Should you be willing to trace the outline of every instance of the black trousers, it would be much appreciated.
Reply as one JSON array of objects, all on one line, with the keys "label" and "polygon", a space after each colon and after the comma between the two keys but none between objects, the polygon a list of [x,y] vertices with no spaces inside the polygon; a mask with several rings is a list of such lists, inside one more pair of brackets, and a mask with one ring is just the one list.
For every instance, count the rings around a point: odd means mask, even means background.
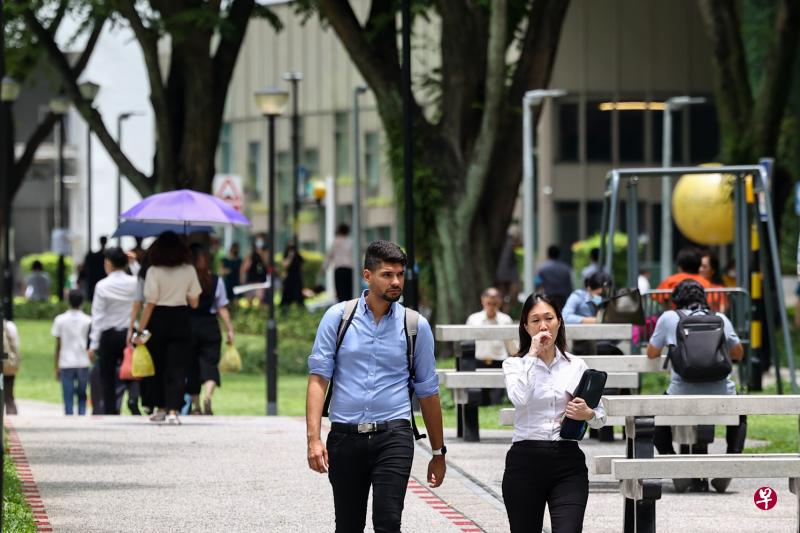
[{"label": "black trousers", "polygon": [[326,439],[329,463],[329,480],[332,486],[335,506],[336,533],[364,532],[368,497],[371,485],[373,493],[373,524],[375,533],[399,533],[405,496],[414,453],[413,435],[411,427],[402,427],[374,433],[356,434],[331,431]]},{"label": "black trousers", "polygon": [[337,300],[339,302],[348,300],[353,297],[353,268],[340,267],[335,269],[334,270],[334,282]]},{"label": "black trousers", "polygon": [[183,398],[187,373],[191,323],[189,311],[187,306],[172,307],[164,306],[155,306],[148,328],[152,334],[147,346],[151,354],[155,369],[153,385],[153,400],[156,406],[169,410],[180,411],[185,402]]},{"label": "black trousers", "polygon": [[585,463],[585,457],[575,441],[520,441],[513,444],[506,457],[506,465],[502,483],[502,491],[512,533],[541,533],[545,506],[549,509],[553,533],[581,533],[588,496],[588,473]]},{"label": "black trousers", "polygon": [[196,395],[200,394],[202,384],[208,381],[214,381],[217,385],[221,385],[220,373],[218,367],[220,361],[222,337],[220,331],[218,319],[216,314],[209,314],[205,316],[191,316],[191,336],[189,350],[189,358],[187,372],[186,392],[191,395]]},{"label": "black trousers", "polygon": [[125,346],[126,336],[126,330],[119,330],[109,329],[101,333],[98,351],[99,356],[100,379],[103,398],[103,413],[107,415],[118,415],[116,384],[117,382],[117,369],[122,359]]},{"label": "black trousers", "polygon": [[[739,417],[739,424],[734,426],[726,426],[726,434],[727,454],[741,454],[743,450],[747,429],[747,418],[744,414]],[[659,426],[655,427],[654,443],[660,455],[671,455],[675,453],[672,441],[672,432],[670,426]],[[708,454],[708,443],[698,443],[691,446],[691,454]],[[688,449],[684,450],[682,445],[681,453],[689,453]]]}]

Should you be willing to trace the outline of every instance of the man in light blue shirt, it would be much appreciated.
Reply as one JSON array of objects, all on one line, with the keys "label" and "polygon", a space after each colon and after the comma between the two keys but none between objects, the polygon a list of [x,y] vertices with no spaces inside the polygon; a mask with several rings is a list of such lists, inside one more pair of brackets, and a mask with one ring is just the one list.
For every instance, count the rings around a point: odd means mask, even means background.
[{"label": "man in light blue shirt", "polygon": [[[309,362],[309,377],[306,412],[309,468],[321,473],[328,472],[333,491],[337,532],[364,531],[367,501],[371,485],[373,492],[373,525],[376,532],[400,531],[401,515],[414,452],[414,441],[410,421],[413,415],[409,398],[409,378],[405,326],[405,308],[397,302],[402,294],[406,256],[398,246],[387,241],[375,241],[367,247],[363,275],[368,287],[358,300],[351,322],[337,353],[336,342],[345,302],[330,307],[321,321]],[[420,316],[413,359],[414,377],[411,385],[419,401],[434,454],[428,466],[428,480],[432,487],[440,486],[445,474],[443,432],[431,328],[427,320]],[[330,407],[331,430],[324,444],[320,437],[321,419],[326,388],[333,377],[333,391]]]}]

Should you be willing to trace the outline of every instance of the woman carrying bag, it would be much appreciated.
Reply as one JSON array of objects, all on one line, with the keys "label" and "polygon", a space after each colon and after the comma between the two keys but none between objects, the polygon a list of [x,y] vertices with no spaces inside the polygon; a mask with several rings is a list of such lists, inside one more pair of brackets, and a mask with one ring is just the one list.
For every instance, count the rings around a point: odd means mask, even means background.
[{"label": "woman carrying bag", "polygon": [[[233,345],[234,339],[233,328],[227,306],[229,302],[223,280],[210,272],[210,258],[207,250],[202,245],[193,245],[191,249],[195,267],[202,290],[197,308],[191,310],[191,331],[190,362],[187,384],[187,392],[192,396],[192,414],[213,415],[211,402],[213,393],[216,387],[221,385],[219,366],[222,339],[217,316],[222,318],[226,328],[227,345]],[[201,385],[204,393],[202,412],[200,405]]]},{"label": "woman carrying bag", "polygon": [[588,423],[589,427],[601,428],[607,418],[601,405],[593,409],[581,398],[572,396],[588,367],[583,360],[566,352],[565,326],[558,307],[543,295],[533,294],[524,302],[519,327],[520,351],[504,361],[503,368],[508,396],[515,407],[512,446],[507,455],[502,485],[502,491],[512,533],[541,531],[545,507],[548,506],[554,533],[576,533],[582,531],[583,518],[588,497],[588,474],[583,453],[575,440],[563,440],[560,434],[564,417]]},{"label": "woman carrying bag", "polygon": [[[197,308],[202,291],[189,249],[175,232],[168,231],[160,235],[148,250],[150,266],[145,277],[144,292],[145,300],[144,311],[132,341],[137,344],[146,344],[152,357],[155,368],[154,385],[154,402],[157,408],[149,419],[154,422],[165,421],[169,424],[180,424],[177,414],[182,407],[188,366],[191,331],[190,308]],[[142,333],[149,328],[150,336]]]}]

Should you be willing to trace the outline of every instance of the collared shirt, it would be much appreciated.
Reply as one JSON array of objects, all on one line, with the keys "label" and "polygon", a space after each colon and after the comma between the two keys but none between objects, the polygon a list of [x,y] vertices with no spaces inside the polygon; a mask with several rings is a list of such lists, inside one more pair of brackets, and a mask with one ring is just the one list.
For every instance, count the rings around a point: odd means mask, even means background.
[{"label": "collared shirt", "polygon": [[579,289],[572,292],[566,302],[562,310],[562,316],[566,324],[581,324],[584,317],[594,317],[597,313],[597,309],[595,305],[592,301],[592,296],[586,289]]},{"label": "collared shirt", "polygon": [[99,346],[100,337],[103,331],[111,329],[126,329],[130,323],[131,307],[136,295],[137,283],[137,278],[119,270],[113,272],[98,282],[96,286],[92,303],[92,324],[90,336],[90,348],[96,350]]},{"label": "collared shirt", "polygon": [[[539,440],[550,441],[561,440],[560,434],[561,424],[567,403],[572,399],[572,394],[577,387],[584,372],[589,367],[582,359],[574,355],[568,354],[569,360],[556,348],[556,355],[549,366],[539,358],[529,354],[522,357],[510,357],[503,362],[503,370],[509,399],[515,405],[514,428],[512,442],[527,440]],[[589,426],[596,429],[605,425],[606,415],[601,403],[594,409],[596,417],[588,421]]]},{"label": "collared shirt", "polygon": [[[507,358],[508,352],[504,341],[487,341],[475,340],[475,354],[477,359],[488,359],[501,361]],[[497,311],[494,318],[489,319],[485,310],[471,314],[467,319],[466,324],[471,326],[494,325],[507,325],[514,323],[508,314]]]},{"label": "collared shirt", "polygon": [[[698,383],[687,382],[671,367],[671,381],[666,394],[675,395],[692,395],[701,394],[736,395],[736,385],[730,375],[725,379],[714,381]],[[678,312],[671,310],[667,310],[659,317],[649,343],[659,349],[676,344],[677,328],[680,318]],[[715,314],[723,319],[723,327],[727,345],[729,349],[739,344],[740,340],[730,320],[724,315],[720,313]],[[683,312],[692,313],[687,309],[682,309]]]},{"label": "collared shirt", "polygon": [[[337,333],[345,303],[341,302],[328,309],[319,326],[312,352],[308,358],[309,372],[330,380],[333,375],[333,393],[329,411],[331,422],[356,423],[388,421],[398,419],[410,419],[411,413],[408,390],[409,375],[406,351],[405,320],[405,308],[397,303],[390,304],[389,310],[377,323],[365,300],[366,290],[360,298],[352,321],[345,335],[339,353],[335,354]],[[420,315],[414,358],[415,379],[412,387],[418,398],[425,398],[438,393],[438,377],[435,372],[433,335],[428,321]]]},{"label": "collared shirt", "polygon": [[58,364],[59,368],[85,368],[90,366],[90,361],[86,350],[89,331],[91,323],[91,317],[78,309],[70,309],[55,317],[51,331],[52,335],[60,339],[60,346]]}]

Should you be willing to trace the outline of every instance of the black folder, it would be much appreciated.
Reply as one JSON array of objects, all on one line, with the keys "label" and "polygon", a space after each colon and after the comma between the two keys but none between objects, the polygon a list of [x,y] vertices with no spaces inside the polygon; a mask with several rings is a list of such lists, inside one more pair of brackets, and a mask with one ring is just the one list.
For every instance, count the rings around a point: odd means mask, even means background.
[{"label": "black folder", "polygon": [[[599,404],[605,385],[608,373],[592,369],[586,369],[583,374],[580,381],[573,394],[573,397],[580,397],[593,409]],[[567,440],[581,440],[588,426],[587,421],[578,421],[565,417],[562,421],[560,433],[561,438]]]}]

